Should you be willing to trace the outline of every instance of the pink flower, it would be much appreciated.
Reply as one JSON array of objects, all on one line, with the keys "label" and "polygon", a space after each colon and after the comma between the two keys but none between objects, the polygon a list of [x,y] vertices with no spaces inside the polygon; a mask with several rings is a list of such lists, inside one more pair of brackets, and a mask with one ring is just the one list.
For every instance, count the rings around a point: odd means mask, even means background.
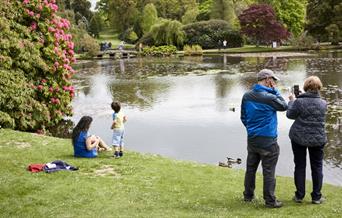
[{"label": "pink flower", "polygon": [[33,17],[34,16],[34,12],[29,10],[26,10],[26,12],[27,12],[29,16]]},{"label": "pink flower", "polygon": [[40,92],[43,88],[43,86],[42,85],[38,85],[37,88]]},{"label": "pink flower", "polygon": [[42,79],[41,81],[42,83],[46,83],[48,81],[46,79]]},{"label": "pink flower", "polygon": [[53,87],[50,87],[49,89],[49,93],[50,91],[51,93],[54,91]]},{"label": "pink flower", "polygon": [[69,49],[74,49],[74,43],[73,42],[69,42],[67,46],[68,46]]},{"label": "pink flower", "polygon": [[39,11],[42,11],[43,10],[43,6],[42,5],[38,5],[38,7],[37,7]]},{"label": "pink flower", "polygon": [[39,19],[41,15],[40,14],[36,14],[36,18]]},{"label": "pink flower", "polygon": [[55,32],[55,29],[52,27],[48,27],[48,31],[51,32]]},{"label": "pink flower", "polygon": [[33,30],[36,30],[37,28],[37,23],[36,22],[32,22],[30,27],[32,31]]},{"label": "pink flower", "polygon": [[29,4],[30,2],[30,0],[24,0],[23,3],[25,4]]}]

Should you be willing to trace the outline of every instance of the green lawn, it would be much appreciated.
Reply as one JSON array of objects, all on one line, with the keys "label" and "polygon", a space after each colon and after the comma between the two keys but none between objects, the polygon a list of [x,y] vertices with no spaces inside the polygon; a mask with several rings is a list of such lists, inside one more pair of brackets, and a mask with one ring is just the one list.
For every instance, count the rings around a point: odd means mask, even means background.
[{"label": "green lawn", "polygon": [[[121,42],[120,38],[119,40],[118,38],[118,34],[112,31],[106,30],[102,32],[100,32],[99,37],[97,40],[99,43],[102,42],[111,42],[112,44],[112,48],[117,49],[119,45]],[[134,48],[134,45],[125,43],[125,47],[128,48]]]},{"label": "green lawn", "polygon": [[[291,201],[293,194],[294,187],[292,178],[282,177],[277,178],[277,197],[285,203],[284,207],[279,209],[269,209],[264,207],[262,197],[262,177],[258,174],[257,183],[257,200],[251,204],[242,202],[243,180],[244,172],[205,164],[172,160],[155,155],[141,154],[130,151],[121,159],[113,159],[110,152],[101,154],[98,158],[90,159],[74,158],[72,154],[73,150],[69,140],[49,137],[9,130],[0,129],[0,179],[1,183],[0,194],[0,217],[295,217],[340,217],[342,213],[342,187],[337,187],[330,185],[324,185],[323,192],[327,200],[323,205],[311,205],[308,191],[304,204],[297,204]],[[42,172],[33,174],[25,170],[30,163],[44,163],[59,159],[81,168],[77,171],[65,171],[49,174]],[[312,185],[308,185],[309,191]]]}]

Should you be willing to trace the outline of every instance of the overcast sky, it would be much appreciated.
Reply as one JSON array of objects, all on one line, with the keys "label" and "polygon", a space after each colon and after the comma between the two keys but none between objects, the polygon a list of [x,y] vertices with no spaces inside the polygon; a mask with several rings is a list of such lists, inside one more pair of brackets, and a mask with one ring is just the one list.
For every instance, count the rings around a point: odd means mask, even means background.
[{"label": "overcast sky", "polygon": [[88,0],[90,1],[92,6],[91,5],[91,10],[94,10],[96,5],[97,0]]}]

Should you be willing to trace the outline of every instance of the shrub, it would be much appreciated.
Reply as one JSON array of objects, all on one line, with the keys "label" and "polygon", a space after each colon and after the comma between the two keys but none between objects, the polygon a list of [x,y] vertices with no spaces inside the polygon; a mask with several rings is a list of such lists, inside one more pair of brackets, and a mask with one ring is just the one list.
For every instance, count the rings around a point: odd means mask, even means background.
[{"label": "shrub", "polygon": [[9,115],[15,122],[15,128],[21,130],[30,131],[42,129],[46,127],[52,126],[61,121],[64,116],[72,115],[71,101],[74,95],[74,89],[71,85],[70,78],[75,72],[70,65],[75,61],[73,49],[74,45],[71,41],[72,36],[68,32],[70,24],[66,19],[61,18],[56,15],[57,7],[53,0],[30,0],[18,1],[3,0],[0,6],[0,71],[1,69],[0,79],[3,83],[1,93],[1,111]]},{"label": "shrub", "polygon": [[316,40],[311,36],[307,35],[307,32],[305,32],[303,33],[297,37],[294,37],[290,39],[290,44],[294,47],[298,48],[299,50],[312,49],[317,49],[319,48],[317,44],[316,46]]},{"label": "shrub", "polygon": [[227,40],[228,44],[228,47],[241,47],[243,44],[243,39],[239,32],[232,30],[227,22],[222,20],[210,20],[208,21],[203,21],[190,24],[183,27],[183,29],[186,35],[185,44],[192,45],[200,45],[202,48],[207,49],[217,48],[219,41]]},{"label": "shrub", "polygon": [[155,47],[157,46],[148,47],[148,46],[143,49],[143,55],[150,56],[169,56],[176,53],[177,49],[175,46],[161,46]]},{"label": "shrub", "polygon": [[34,90],[30,87],[28,82],[23,73],[19,70],[15,71],[9,70],[0,70],[1,79],[0,82],[0,125],[4,127],[11,128],[15,128],[23,130],[32,130],[40,128],[40,124],[47,125],[50,120],[50,116],[48,108],[45,104],[41,104],[39,101],[35,100],[35,94]]},{"label": "shrub", "polygon": [[4,112],[0,111],[0,128],[13,128],[15,127],[15,123],[13,118],[8,114]]},{"label": "shrub", "polygon": [[83,53],[83,57],[84,56],[88,58],[96,57],[99,51],[100,50],[99,45],[90,35],[86,34],[80,38],[80,44],[82,45],[82,49],[81,49]]},{"label": "shrub", "polygon": [[185,45],[183,49],[184,53],[184,55],[190,55],[188,56],[195,55],[202,55],[203,53],[202,47],[199,45]]},{"label": "shrub", "polygon": [[138,40],[138,36],[137,35],[134,31],[133,28],[130,28],[128,29],[119,35],[119,39],[128,43],[133,44]]}]

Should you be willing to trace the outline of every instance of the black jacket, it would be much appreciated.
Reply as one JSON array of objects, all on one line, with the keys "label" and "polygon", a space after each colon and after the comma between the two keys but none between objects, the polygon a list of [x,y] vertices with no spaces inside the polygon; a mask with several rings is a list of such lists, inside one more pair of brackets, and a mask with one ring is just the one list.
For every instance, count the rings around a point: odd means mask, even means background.
[{"label": "black jacket", "polygon": [[307,92],[298,96],[297,99],[288,103],[287,117],[296,120],[291,127],[289,135],[290,139],[298,144],[305,146],[311,147],[316,146],[320,146],[324,145],[327,141],[325,130],[325,122],[327,109],[327,105],[326,101],[322,100],[318,93],[311,92]]}]

